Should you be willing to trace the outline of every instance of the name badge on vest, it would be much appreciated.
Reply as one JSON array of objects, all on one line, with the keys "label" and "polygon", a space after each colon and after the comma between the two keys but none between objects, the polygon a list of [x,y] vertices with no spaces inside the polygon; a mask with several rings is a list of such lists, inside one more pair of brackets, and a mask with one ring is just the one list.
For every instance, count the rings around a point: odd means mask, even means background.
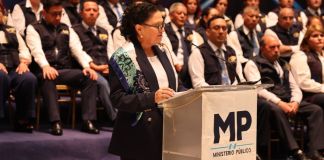
[{"label": "name badge on vest", "polygon": [[187,41],[192,42],[193,40],[193,34],[189,34],[186,38]]},{"label": "name badge on vest", "polygon": [[61,34],[68,35],[69,35],[69,30],[63,29],[61,32]]},{"label": "name badge on vest", "polygon": [[266,18],[264,17],[262,17],[261,20],[262,23],[266,23]]},{"label": "name badge on vest", "polygon": [[15,28],[8,28],[5,30],[9,33],[16,33],[16,32]]},{"label": "name badge on vest", "polygon": [[108,35],[106,34],[101,34],[103,33],[99,34],[99,39],[103,41],[107,41],[108,39]]},{"label": "name badge on vest", "polygon": [[299,32],[295,32],[294,34],[293,32],[293,37],[296,38],[300,37],[299,36]]},{"label": "name badge on vest", "polygon": [[236,63],[237,59],[236,56],[230,56],[227,61],[230,63]]}]

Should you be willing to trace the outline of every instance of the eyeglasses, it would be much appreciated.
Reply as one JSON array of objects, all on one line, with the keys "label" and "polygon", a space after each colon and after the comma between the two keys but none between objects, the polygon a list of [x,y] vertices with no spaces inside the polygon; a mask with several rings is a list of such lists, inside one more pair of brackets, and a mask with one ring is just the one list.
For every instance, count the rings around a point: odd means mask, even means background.
[{"label": "eyeglasses", "polygon": [[143,23],[142,25],[155,28],[161,31],[162,30],[164,29],[165,25],[165,23],[153,25]]}]

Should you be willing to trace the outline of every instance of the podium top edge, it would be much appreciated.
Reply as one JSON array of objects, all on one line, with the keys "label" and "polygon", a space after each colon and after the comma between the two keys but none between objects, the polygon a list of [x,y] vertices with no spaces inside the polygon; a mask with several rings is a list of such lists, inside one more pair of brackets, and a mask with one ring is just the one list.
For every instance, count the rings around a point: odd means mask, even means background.
[{"label": "podium top edge", "polygon": [[193,89],[188,90],[184,92],[180,92],[176,93],[176,95],[170,98],[159,103],[159,105],[173,100],[180,97],[186,96],[199,92],[217,92],[232,91],[249,90],[254,90],[262,88],[268,88],[273,86],[273,84],[259,84],[255,85],[215,85],[205,86]]}]

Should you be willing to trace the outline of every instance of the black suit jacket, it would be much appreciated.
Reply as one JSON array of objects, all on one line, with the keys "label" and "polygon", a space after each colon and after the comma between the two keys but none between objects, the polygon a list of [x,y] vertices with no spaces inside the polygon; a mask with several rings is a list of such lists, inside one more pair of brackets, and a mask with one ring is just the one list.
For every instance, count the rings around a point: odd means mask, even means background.
[{"label": "black suit jacket", "polygon": [[[144,160],[162,160],[162,129],[163,119],[161,110],[157,106],[154,99],[155,95],[155,91],[159,89],[157,78],[155,75],[154,71],[143,50],[139,45],[135,45],[137,58],[136,59],[151,92],[143,93],[130,94],[122,84],[118,75],[118,71],[112,69],[109,79],[111,86],[111,99],[114,107],[118,108],[118,112],[110,145],[109,152],[125,157]],[[169,83],[169,87],[176,90],[176,80],[171,63],[169,61],[165,53],[156,48],[155,53],[160,60],[168,76]],[[133,125],[136,117],[136,112],[143,112],[143,115],[136,125]],[[109,64],[112,66],[112,59]]]}]

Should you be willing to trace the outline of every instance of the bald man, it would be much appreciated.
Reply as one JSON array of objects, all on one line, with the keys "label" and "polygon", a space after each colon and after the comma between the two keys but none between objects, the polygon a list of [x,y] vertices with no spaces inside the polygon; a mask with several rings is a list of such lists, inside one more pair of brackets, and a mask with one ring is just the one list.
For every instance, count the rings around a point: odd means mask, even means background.
[{"label": "bald man", "polygon": [[[290,151],[289,155],[295,159],[302,160],[309,158],[311,159],[322,160],[323,158],[317,151],[324,148],[324,131],[322,117],[323,119],[323,112],[319,106],[302,101],[302,93],[291,73],[285,61],[279,59],[280,42],[278,38],[270,35],[265,35],[262,39],[260,43],[261,50],[260,55],[247,62],[244,71],[246,77],[248,81],[256,81],[262,79],[260,83],[273,83],[274,87],[263,89],[258,91],[258,96],[268,100],[269,104],[264,107],[269,107],[271,115],[270,114],[271,122],[275,122],[274,129],[278,131],[281,139]],[[306,139],[309,141],[307,143],[308,149],[307,155],[300,149],[295,139],[292,131],[289,125],[288,117],[295,117],[297,116],[304,120],[307,126],[308,132]]]}]

